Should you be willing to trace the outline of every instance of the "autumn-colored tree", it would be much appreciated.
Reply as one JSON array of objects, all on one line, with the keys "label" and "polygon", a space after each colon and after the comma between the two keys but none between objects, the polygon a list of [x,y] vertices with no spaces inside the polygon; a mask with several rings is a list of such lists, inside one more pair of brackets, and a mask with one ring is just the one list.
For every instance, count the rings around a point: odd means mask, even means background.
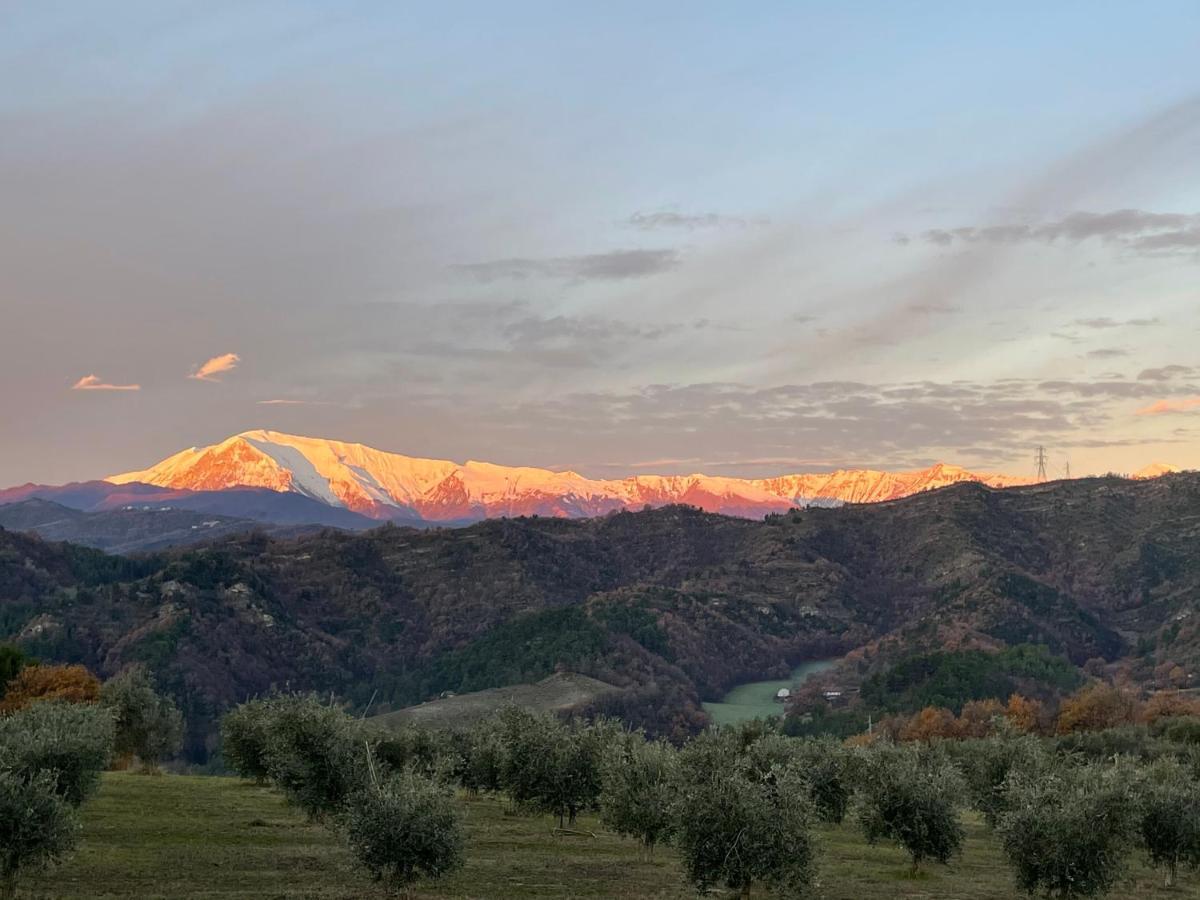
[{"label": "autumn-colored tree", "polygon": [[1098,731],[1134,722],[1137,712],[1137,701],[1132,695],[1109,684],[1097,682],[1083,688],[1064,701],[1060,708],[1057,721],[1057,731],[1061,734],[1083,731]]},{"label": "autumn-colored tree", "polygon": [[1200,699],[1175,691],[1159,691],[1152,695],[1142,708],[1140,712],[1140,719],[1147,724],[1152,724],[1160,719],[1173,717],[1192,716],[1200,716]]},{"label": "autumn-colored tree", "polygon": [[996,720],[1005,717],[1006,708],[999,700],[992,698],[972,701],[965,703],[956,724],[956,735],[961,738],[978,738],[987,737],[995,731]]},{"label": "autumn-colored tree", "polygon": [[926,707],[916,714],[901,728],[899,736],[901,741],[929,741],[936,738],[947,738],[957,736],[957,723],[952,711],[939,707]]},{"label": "autumn-colored tree", "polygon": [[24,708],[35,702],[54,701],[73,703],[93,703],[98,701],[100,694],[100,681],[83,665],[35,665],[23,668],[9,683],[0,706],[0,713],[11,713]]},{"label": "autumn-colored tree", "polygon": [[1039,728],[1043,707],[1040,701],[1014,693],[1009,697],[1004,714],[1015,729],[1023,733],[1035,733]]}]

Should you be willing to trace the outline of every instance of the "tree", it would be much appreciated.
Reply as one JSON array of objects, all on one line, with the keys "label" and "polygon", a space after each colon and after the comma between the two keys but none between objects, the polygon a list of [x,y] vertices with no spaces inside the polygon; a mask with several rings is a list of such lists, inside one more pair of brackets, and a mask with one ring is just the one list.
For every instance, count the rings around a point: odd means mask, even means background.
[{"label": "tree", "polygon": [[963,706],[956,723],[956,736],[960,738],[984,738],[994,733],[998,723],[1003,723],[1006,712],[1005,705],[996,699],[971,700]]},{"label": "tree", "polygon": [[772,770],[769,779],[761,780],[738,753],[737,743],[724,736],[706,732],[680,751],[677,784],[677,843],[688,879],[702,891],[720,883],[748,898],[754,883],[763,882],[786,896],[800,897],[806,895],[815,875],[815,846],[810,829],[813,813],[806,782],[796,763]]},{"label": "tree", "polygon": [[1097,682],[1081,689],[1063,702],[1059,711],[1056,728],[1059,735],[1082,731],[1098,731],[1134,722],[1137,709],[1136,700],[1128,693],[1108,684]]},{"label": "tree", "polygon": [[326,705],[314,695],[278,697],[270,701],[269,736],[265,758],[270,778],[292,802],[304,809],[310,819],[319,820],[338,811],[349,796],[362,788],[365,777],[364,754],[370,741],[360,724],[340,709]]},{"label": "tree", "polygon": [[438,878],[461,867],[464,859],[464,830],[460,816],[447,789],[410,769],[405,769],[377,782],[373,779],[364,787],[349,796],[340,819],[349,845],[362,864],[376,877],[394,888],[406,888],[421,878]]},{"label": "tree", "polygon": [[838,825],[843,821],[854,793],[853,780],[854,755],[845,747],[834,739],[806,739],[794,741],[793,759],[808,786],[808,793],[818,817],[824,822]]},{"label": "tree", "polygon": [[1019,694],[1014,693],[1009,697],[1004,714],[1013,727],[1024,733],[1035,733],[1039,728],[1043,708],[1041,703],[1035,699],[1027,698]]},{"label": "tree", "polygon": [[93,793],[99,782],[100,773],[109,765],[114,745],[114,724],[108,710],[96,706],[58,703],[37,703],[0,720],[0,769],[29,778],[44,774],[51,776],[55,793],[76,807]]},{"label": "tree", "polygon": [[1028,774],[1015,769],[1005,785],[1005,806],[999,826],[1004,852],[1015,873],[1018,888],[1032,895],[1041,890],[1047,897],[1068,898],[1097,896],[1110,891],[1123,869],[1137,824],[1137,804],[1133,792],[1133,775],[1125,765],[1090,765],[1073,768],[1060,766],[1047,772]]},{"label": "tree", "polygon": [[50,771],[29,775],[12,771],[0,770],[0,896],[15,897],[16,882],[21,872],[41,867],[56,861],[73,847],[77,838],[78,824],[74,810],[56,791],[56,779]]},{"label": "tree", "polygon": [[561,825],[574,822],[579,811],[596,806],[599,797],[601,760],[606,745],[616,737],[617,729],[611,723],[602,722],[589,725],[578,722],[565,724],[546,714],[537,714],[511,707],[500,712],[501,739],[504,748],[501,766],[501,783],[514,802],[521,807],[558,816]]},{"label": "tree", "polygon": [[664,741],[647,741],[641,733],[625,734],[609,747],[602,764],[602,787],[599,799],[602,823],[618,834],[636,838],[646,853],[651,853],[657,844],[669,839],[674,826],[672,804],[678,765],[677,751]]},{"label": "tree", "polygon": [[26,666],[32,662],[19,647],[9,644],[0,645],[0,698],[6,692],[8,683]]},{"label": "tree", "polygon": [[160,760],[177,752],[181,744],[183,727],[182,715],[172,699],[156,691],[153,681],[142,666],[136,665],[128,668],[105,683],[102,687],[100,697],[102,704],[112,710],[116,727],[115,750],[119,756],[136,756],[147,771],[153,770]]},{"label": "tree", "polygon": [[863,751],[860,790],[863,802],[859,812],[860,822],[866,839],[873,844],[884,838],[893,840],[909,853],[914,876],[927,858],[944,864],[961,849],[966,834],[957,816],[964,792],[962,778],[957,769],[940,754],[908,745],[879,745]]},{"label": "tree", "polygon": [[957,726],[954,714],[948,709],[937,707],[926,707],[917,713],[904,724],[898,737],[903,741],[922,741],[927,742],[936,738],[948,738],[956,736]]},{"label": "tree", "polygon": [[996,828],[1006,807],[1005,783],[1011,772],[1018,771],[1031,775],[1047,770],[1051,764],[1051,757],[1040,740],[1031,736],[1025,735],[966,741],[957,749],[956,756],[964,774],[971,802],[975,809],[982,813],[989,827]]},{"label": "tree", "polygon": [[8,683],[3,699],[0,703],[0,713],[10,713],[25,708],[33,703],[45,701],[57,701],[71,703],[94,703],[100,698],[101,686],[99,680],[82,665],[26,665]]},{"label": "tree", "polygon": [[1163,868],[1165,872],[1165,884],[1169,887],[1175,885],[1178,869],[1181,864],[1193,869],[1200,868],[1200,786],[1179,761],[1170,758],[1157,761],[1146,770],[1139,825],[1142,841],[1152,863]]},{"label": "tree", "polygon": [[227,766],[244,778],[252,779],[261,784],[268,780],[269,773],[267,753],[270,740],[271,718],[271,706],[269,701],[258,699],[240,704],[224,716],[221,723],[221,745],[223,758]]},{"label": "tree", "polygon": [[1153,724],[1164,718],[1186,717],[1195,717],[1200,716],[1200,700],[1177,691],[1158,691],[1148,699],[1141,711],[1141,720],[1149,724]]}]

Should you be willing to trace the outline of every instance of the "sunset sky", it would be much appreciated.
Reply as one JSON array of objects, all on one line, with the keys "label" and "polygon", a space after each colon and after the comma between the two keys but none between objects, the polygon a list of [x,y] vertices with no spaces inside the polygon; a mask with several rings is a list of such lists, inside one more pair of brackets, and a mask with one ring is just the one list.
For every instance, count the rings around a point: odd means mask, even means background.
[{"label": "sunset sky", "polygon": [[1034,447],[1046,445],[1054,472],[1132,471],[1155,460],[1200,469],[1200,5],[1194,1],[1129,3],[432,3],[0,2],[0,485],[78,480],[144,467],[173,452],[255,427],[356,441],[409,455],[574,469],[599,478],[650,471],[756,476],[846,467],[913,468],[941,459],[977,469],[1032,475]]}]

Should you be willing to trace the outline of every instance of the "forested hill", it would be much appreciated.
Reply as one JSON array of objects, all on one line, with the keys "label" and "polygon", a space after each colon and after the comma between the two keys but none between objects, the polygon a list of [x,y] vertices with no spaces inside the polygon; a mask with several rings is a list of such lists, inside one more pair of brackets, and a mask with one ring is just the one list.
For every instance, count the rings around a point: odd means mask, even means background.
[{"label": "forested hill", "polygon": [[1089,479],[1002,490],[967,483],[889,503],[796,511],[758,522],[708,515],[683,506],[583,520],[531,518],[487,521],[465,529],[422,531],[388,526],[357,535],[330,531],[285,541],[255,533],[194,548],[129,559],[0,531],[0,636],[45,659],[80,661],[107,675],[131,660],[145,661],[178,696],[193,725],[191,753],[200,758],[214,716],[225,706],[275,686],[333,691],[358,704],[407,705],[446,690],[471,690],[535,679],[562,667],[628,688],[608,708],[664,732],[679,733],[702,722],[698,704],[743,679],[783,676],[798,659],[855,651],[844,677],[866,676],[884,663],[922,650],[1040,643],[1075,662],[1122,659],[1133,676],[1149,682],[1176,665],[1193,672],[1200,663],[1200,474],[1180,474],[1153,480]]}]

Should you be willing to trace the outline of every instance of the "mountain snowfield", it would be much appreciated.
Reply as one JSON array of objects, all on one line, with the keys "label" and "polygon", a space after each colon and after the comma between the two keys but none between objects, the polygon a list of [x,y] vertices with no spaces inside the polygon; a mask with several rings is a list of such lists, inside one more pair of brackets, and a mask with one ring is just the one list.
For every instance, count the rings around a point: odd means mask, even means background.
[{"label": "mountain snowfield", "polygon": [[378,520],[418,517],[427,521],[464,521],[501,516],[534,515],[577,517],[600,515],[611,511],[683,503],[714,512],[755,518],[796,506],[885,501],[963,481],[976,481],[995,487],[1029,484],[1031,479],[995,474],[980,474],[942,463],[914,472],[855,470],[746,479],[695,474],[684,476],[639,475],[621,479],[591,479],[577,473],[528,467],[509,467],[471,460],[465,463],[409,457],[358,444],[252,429],[210,446],[184,450],[143,471],[129,472],[104,479],[113,484],[139,483],[196,491],[218,491],[241,486],[300,494],[330,506],[342,507]]}]

